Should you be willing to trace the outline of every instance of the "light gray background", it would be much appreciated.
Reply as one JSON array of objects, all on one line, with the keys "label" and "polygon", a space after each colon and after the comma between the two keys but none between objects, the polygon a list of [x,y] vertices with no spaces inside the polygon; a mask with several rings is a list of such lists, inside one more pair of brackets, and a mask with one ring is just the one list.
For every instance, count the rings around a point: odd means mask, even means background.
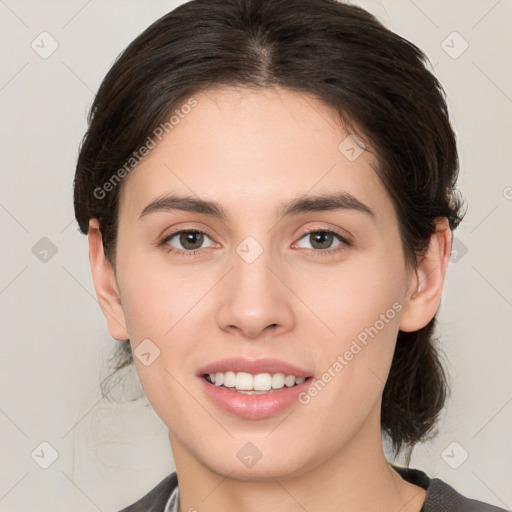
[{"label": "light gray background", "polygon": [[[86,114],[99,84],[116,57],[132,39],[156,19],[182,2],[168,1],[56,1],[0,0],[1,62],[0,92],[1,124],[0,226],[2,237],[0,276],[1,343],[0,402],[1,464],[0,475],[0,511],[114,511],[136,500],[174,469],[166,428],[144,399],[117,405],[101,398],[98,381],[107,374],[103,368],[116,342],[110,339],[95,296],[88,260],[87,239],[78,233],[72,206],[72,183],[79,142],[86,128]],[[512,440],[512,391],[510,367],[512,359],[512,284],[511,257],[512,183],[511,162],[512,108],[511,37],[512,4],[510,0],[455,1],[437,0],[393,0],[385,1],[357,1],[381,17],[387,25],[425,50],[448,94],[452,119],[458,136],[461,161],[460,189],[469,203],[468,215],[456,233],[458,250],[450,265],[439,317],[442,346],[448,359],[453,391],[436,439],[415,449],[411,465],[449,482],[462,493],[508,509],[512,506]],[[59,45],[53,54],[43,59],[30,45],[42,52],[51,50],[52,40],[40,33],[46,30]],[[44,236],[51,240],[58,252],[45,254],[38,244]],[[39,466],[52,462],[52,449],[39,443],[48,442],[59,455],[46,470]]]}]

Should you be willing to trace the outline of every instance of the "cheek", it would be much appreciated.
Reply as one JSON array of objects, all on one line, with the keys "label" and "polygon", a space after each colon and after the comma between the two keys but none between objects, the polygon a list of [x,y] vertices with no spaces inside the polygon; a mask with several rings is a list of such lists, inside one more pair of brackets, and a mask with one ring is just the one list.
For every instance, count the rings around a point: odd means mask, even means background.
[{"label": "cheek", "polygon": [[399,313],[402,308],[406,283],[406,275],[401,258],[380,251],[360,258],[327,274],[319,279],[310,279],[304,282],[302,295],[308,298],[309,303],[335,334],[331,333],[331,338],[344,342],[353,338],[377,322],[377,327],[382,331],[382,324],[380,320],[383,314],[387,331],[390,326],[397,328]]},{"label": "cheek", "polygon": [[162,266],[162,255],[153,248],[140,247],[141,243],[120,230],[118,242],[118,280],[121,291],[122,304],[128,331],[131,339],[136,345],[145,338],[161,339],[174,323],[182,308],[182,280],[178,272],[171,273],[168,267]]},{"label": "cheek", "polygon": [[[326,384],[322,399],[316,403],[328,402],[343,403],[345,407],[353,407],[353,411],[364,410],[364,402],[369,407],[378,398],[384,387],[391,363],[399,327],[399,320],[403,305],[403,291],[406,284],[406,275],[400,253],[393,255],[383,250],[353,265],[332,274],[331,279],[324,281],[321,292],[317,289],[311,299],[312,308],[316,307],[320,317],[332,332],[323,337],[323,351],[316,354],[319,359],[320,380]],[[323,384],[318,385],[319,390]]]},{"label": "cheek", "polygon": [[[183,389],[176,379],[182,384],[193,377],[184,361],[189,361],[193,351],[193,344],[183,342],[191,338],[191,331],[186,327],[194,324],[194,309],[187,313],[198,299],[197,287],[192,286],[192,290],[196,289],[196,294],[190,292],[190,282],[186,287],[183,278],[178,272],[170,272],[134,255],[130,260],[126,260],[120,270],[123,307],[137,374],[146,395],[156,413],[161,417],[164,422],[169,423],[169,403],[180,403],[184,398]],[[149,353],[148,359],[144,360],[144,353]],[[184,366],[188,369],[180,372]]]},{"label": "cheek", "polygon": [[[124,314],[139,378],[148,396],[157,409],[160,398],[180,391],[169,373],[173,375],[180,374],[180,382],[191,377],[197,355],[201,353],[200,347],[206,332],[211,332],[212,326],[204,323],[213,316],[206,310],[208,303],[204,296],[215,283],[214,279],[199,279],[196,271],[177,266],[173,268],[161,259],[138,256],[134,254],[125,260],[119,270]],[[145,347],[159,355],[150,366],[145,366],[136,358],[139,352],[146,351]]]},{"label": "cheek", "polygon": [[[161,338],[166,328],[169,329],[169,324],[173,308],[173,304],[169,302],[169,296],[162,296],[161,290],[155,287],[150,280],[144,280],[144,282],[131,281],[125,281],[123,291],[123,308],[126,320],[127,328],[130,336],[130,340],[136,344],[145,338],[156,339]],[[170,319],[166,322],[166,318]]]}]

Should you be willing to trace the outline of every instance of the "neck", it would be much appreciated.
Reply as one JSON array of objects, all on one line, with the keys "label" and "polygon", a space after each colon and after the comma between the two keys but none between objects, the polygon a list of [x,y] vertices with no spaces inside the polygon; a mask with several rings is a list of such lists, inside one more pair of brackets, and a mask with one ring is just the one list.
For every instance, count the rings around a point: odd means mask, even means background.
[{"label": "neck", "polygon": [[424,489],[403,480],[390,466],[385,457],[379,428],[375,430],[374,425],[366,424],[342,448],[317,462],[283,476],[275,476],[277,472],[271,465],[263,466],[263,458],[253,469],[259,468],[259,473],[252,476],[241,475],[237,478],[238,465],[225,471],[205,465],[169,432],[179,482],[180,496],[180,512],[197,510],[203,512],[252,512],[277,509],[283,512],[296,512],[300,510],[321,510],[325,512],[350,510],[354,512],[396,510],[403,512],[418,512],[424,502],[426,493]]}]

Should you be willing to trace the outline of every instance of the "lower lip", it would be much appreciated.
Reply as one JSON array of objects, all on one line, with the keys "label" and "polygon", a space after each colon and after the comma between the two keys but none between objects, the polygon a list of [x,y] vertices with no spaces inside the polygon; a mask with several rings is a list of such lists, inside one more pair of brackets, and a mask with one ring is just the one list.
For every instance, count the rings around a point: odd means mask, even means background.
[{"label": "lower lip", "polygon": [[218,406],[227,412],[242,418],[251,419],[259,419],[269,417],[279,413],[290,407],[293,403],[298,401],[298,395],[307,389],[311,383],[312,377],[307,378],[303,383],[290,387],[285,387],[267,394],[260,394],[248,395],[232,391],[224,387],[212,384],[203,377],[199,377],[204,390],[207,396]]}]

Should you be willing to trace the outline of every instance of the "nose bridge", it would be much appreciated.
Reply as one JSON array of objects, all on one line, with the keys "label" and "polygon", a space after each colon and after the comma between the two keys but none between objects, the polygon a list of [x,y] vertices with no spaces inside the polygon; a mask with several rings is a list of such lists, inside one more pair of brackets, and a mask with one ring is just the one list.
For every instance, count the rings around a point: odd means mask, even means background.
[{"label": "nose bridge", "polygon": [[[265,247],[258,241],[256,237],[252,235],[248,235],[239,243],[235,250],[236,254],[249,266],[256,262],[258,259],[262,259],[268,262],[271,251],[269,242],[265,241]],[[261,257],[265,252],[265,256],[262,258]],[[261,240],[261,236],[257,237]]]},{"label": "nose bridge", "polygon": [[223,289],[218,315],[219,326],[223,328],[236,326],[248,336],[253,337],[258,336],[267,326],[274,325],[290,327],[293,317],[287,289],[276,276],[274,272],[279,273],[279,258],[271,248],[270,236],[262,235],[258,238],[266,237],[261,243],[253,234],[244,238],[234,249],[231,259],[232,267],[229,277]]},{"label": "nose bridge", "polygon": [[265,304],[271,304],[280,294],[275,277],[269,268],[279,265],[272,250],[269,236],[262,240],[263,235],[257,236],[262,242],[260,243],[255,235],[248,235],[236,246],[233,258],[233,280],[234,292],[238,297],[238,299],[244,301],[248,306],[252,303],[252,309],[260,308]]}]

